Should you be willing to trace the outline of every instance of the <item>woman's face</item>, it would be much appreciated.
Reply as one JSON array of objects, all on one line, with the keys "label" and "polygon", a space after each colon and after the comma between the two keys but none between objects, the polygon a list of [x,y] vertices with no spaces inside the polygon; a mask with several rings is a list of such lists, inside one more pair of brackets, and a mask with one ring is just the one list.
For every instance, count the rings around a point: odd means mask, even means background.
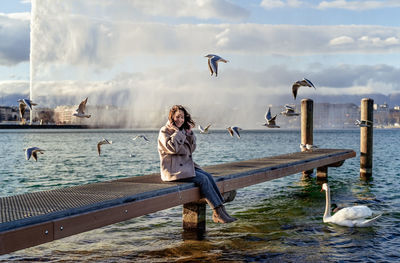
[{"label": "woman's face", "polygon": [[178,110],[173,116],[173,120],[175,124],[178,128],[182,128],[181,127],[183,124],[185,120],[184,117],[184,112],[180,110]]}]

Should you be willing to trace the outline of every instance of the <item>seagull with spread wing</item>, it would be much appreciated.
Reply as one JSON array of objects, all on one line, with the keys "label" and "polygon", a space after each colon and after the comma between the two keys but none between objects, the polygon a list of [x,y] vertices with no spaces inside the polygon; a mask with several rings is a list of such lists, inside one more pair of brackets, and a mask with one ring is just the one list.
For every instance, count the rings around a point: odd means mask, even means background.
[{"label": "seagull with spread wing", "polygon": [[101,151],[101,145],[106,144],[112,144],[112,141],[108,141],[108,140],[103,138],[102,140],[98,142],[97,147],[98,153],[100,157]]},{"label": "seagull with spread wing", "polygon": [[19,113],[21,121],[21,123],[25,123],[24,115],[26,110],[26,106],[27,107],[25,103],[20,102],[19,105]]},{"label": "seagull with spread wing", "polygon": [[26,99],[20,99],[17,101],[21,104],[23,104],[26,106],[24,107],[28,106],[31,111],[34,105],[35,107],[37,104],[33,102],[31,101],[33,100],[28,99],[24,98]]},{"label": "seagull with spread wing", "polygon": [[368,120],[361,120],[361,121],[357,119],[354,124],[357,126],[362,127],[371,127],[372,124],[373,126],[373,122]]},{"label": "seagull with spread wing", "polygon": [[218,71],[218,62],[222,62],[226,63],[230,61],[224,59],[217,55],[211,54],[207,54],[209,55],[204,56],[208,58],[208,63],[209,69],[211,73],[211,77],[212,76],[214,72],[216,77],[217,77]]},{"label": "seagull with spread wing", "polygon": [[134,141],[138,139],[138,138],[142,138],[143,139],[147,142],[149,142],[149,141],[146,136],[142,135],[138,135],[132,139]]},{"label": "seagull with spread wing", "polygon": [[314,87],[314,89],[316,89],[312,82],[310,80],[303,78],[303,80],[296,81],[292,86],[292,92],[294,99],[296,99],[298,91],[298,89],[302,86],[311,87],[309,88]]},{"label": "seagull with spread wing", "polygon": [[269,128],[280,128],[280,126],[276,125],[276,119],[277,115],[276,115],[273,117],[272,118],[270,107],[269,107],[267,112],[265,116],[266,123],[264,124],[263,125]]},{"label": "seagull with spread wing", "polygon": [[290,117],[293,116],[299,116],[300,114],[296,112],[295,111],[295,107],[287,104],[285,106],[285,111],[282,111],[280,114]]},{"label": "seagull with spread wing", "polygon": [[75,116],[81,118],[89,118],[92,116],[90,115],[85,113],[87,100],[88,100],[88,97],[80,103],[78,107],[78,108],[74,114],[73,112],[73,116]]},{"label": "seagull with spread wing", "polygon": [[204,128],[200,125],[198,125],[198,129],[199,129],[201,134],[207,134],[209,131],[209,127],[210,129],[211,124],[209,124]]},{"label": "seagull with spread wing", "polygon": [[238,138],[239,139],[240,139],[240,135],[239,131],[242,130],[242,129],[236,126],[230,126],[226,128],[231,136],[233,137],[235,133]]},{"label": "seagull with spread wing", "polygon": [[43,152],[44,150],[37,147],[30,147],[26,149],[24,149],[25,153],[26,160],[29,160],[31,156],[32,156],[35,161],[37,161],[37,153],[39,153],[43,154]]}]

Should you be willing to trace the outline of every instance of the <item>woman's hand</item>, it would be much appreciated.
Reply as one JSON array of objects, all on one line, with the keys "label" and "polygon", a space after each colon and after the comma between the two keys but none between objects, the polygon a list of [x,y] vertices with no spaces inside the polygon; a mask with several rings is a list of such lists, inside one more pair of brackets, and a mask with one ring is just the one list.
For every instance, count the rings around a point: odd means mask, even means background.
[{"label": "woman's hand", "polygon": [[187,128],[186,131],[186,135],[191,135],[192,134],[192,130],[190,125],[188,130]]}]

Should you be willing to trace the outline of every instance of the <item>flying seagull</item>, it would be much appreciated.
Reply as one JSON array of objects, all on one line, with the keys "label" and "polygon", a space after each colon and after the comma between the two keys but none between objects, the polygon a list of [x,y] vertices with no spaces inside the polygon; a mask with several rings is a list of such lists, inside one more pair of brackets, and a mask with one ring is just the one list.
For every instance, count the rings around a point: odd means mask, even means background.
[{"label": "flying seagull", "polygon": [[137,140],[135,139],[141,138],[145,140],[146,142],[150,142],[149,141],[144,135],[137,135],[137,136],[132,139],[133,140]]},{"label": "flying seagull", "polygon": [[285,106],[285,111],[282,111],[280,114],[290,117],[291,116],[299,116],[300,114],[296,112],[295,111],[295,107],[287,104]]},{"label": "flying seagull", "polygon": [[230,126],[226,128],[232,137],[233,137],[235,133],[236,135],[240,140],[240,135],[239,131],[242,130],[242,129],[236,126]]},{"label": "flying seagull", "polygon": [[372,124],[373,126],[373,122],[368,120],[361,120],[361,121],[357,119],[356,121],[355,119],[355,125],[361,127],[371,127]]},{"label": "flying seagull", "polygon": [[19,113],[21,121],[21,123],[24,123],[25,120],[23,116],[24,116],[26,109],[27,105],[25,103],[21,102],[19,104]]},{"label": "flying seagull", "polygon": [[27,105],[31,111],[32,109],[32,107],[37,105],[38,104],[34,103],[29,99],[28,99],[24,98],[26,99],[20,99],[17,101],[21,104],[24,104],[26,108]]},{"label": "flying seagull", "polygon": [[311,81],[307,79],[303,78],[303,80],[297,81],[294,83],[292,87],[292,91],[294,99],[296,99],[297,94],[298,90],[300,87],[301,86],[307,86],[311,88],[312,87],[314,87],[314,89],[316,89],[315,87]]},{"label": "flying seagull", "polygon": [[31,156],[33,157],[36,162],[37,160],[37,154],[38,152],[42,154],[44,150],[37,147],[30,147],[26,149],[24,149],[25,153],[26,160],[29,160]]},{"label": "flying seagull", "polygon": [[271,114],[270,108],[268,108],[268,110],[265,116],[266,123],[264,124],[263,125],[269,128],[280,128],[280,126],[276,125],[276,119],[277,115],[276,114],[273,118]]},{"label": "flying seagull", "polygon": [[219,56],[211,54],[207,54],[209,55],[204,56],[208,58],[208,65],[211,73],[211,77],[212,76],[214,72],[216,77],[217,77],[218,71],[218,62],[222,62],[226,63],[230,61],[224,59]]},{"label": "flying seagull", "polygon": [[81,118],[89,118],[92,116],[90,115],[85,113],[86,105],[88,98],[88,97],[80,103],[78,107],[78,108],[74,114],[73,112],[73,116],[75,116]]},{"label": "flying seagull", "polygon": [[208,132],[208,130],[211,125],[212,124],[208,124],[204,129],[201,125],[198,125],[198,129],[199,129],[201,134],[207,134]]},{"label": "flying seagull", "polygon": [[108,141],[108,140],[103,138],[102,140],[98,142],[97,147],[98,153],[100,157],[101,151],[101,145],[106,144],[112,144],[112,141]]}]

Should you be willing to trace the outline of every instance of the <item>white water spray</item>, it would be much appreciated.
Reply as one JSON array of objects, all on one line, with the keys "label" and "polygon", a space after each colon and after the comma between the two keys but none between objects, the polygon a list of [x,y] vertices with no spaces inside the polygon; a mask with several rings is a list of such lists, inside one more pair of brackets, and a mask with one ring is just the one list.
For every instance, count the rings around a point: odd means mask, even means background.
[{"label": "white water spray", "polygon": [[[34,41],[32,41],[33,37],[33,25],[35,18],[35,16],[36,0],[32,0],[31,3],[31,11],[30,30],[30,83],[29,81],[30,89],[30,100],[33,101],[33,63],[33,52],[34,48],[33,45]],[[33,106],[30,112],[30,124],[32,124],[33,116],[34,116],[33,111]]]}]

